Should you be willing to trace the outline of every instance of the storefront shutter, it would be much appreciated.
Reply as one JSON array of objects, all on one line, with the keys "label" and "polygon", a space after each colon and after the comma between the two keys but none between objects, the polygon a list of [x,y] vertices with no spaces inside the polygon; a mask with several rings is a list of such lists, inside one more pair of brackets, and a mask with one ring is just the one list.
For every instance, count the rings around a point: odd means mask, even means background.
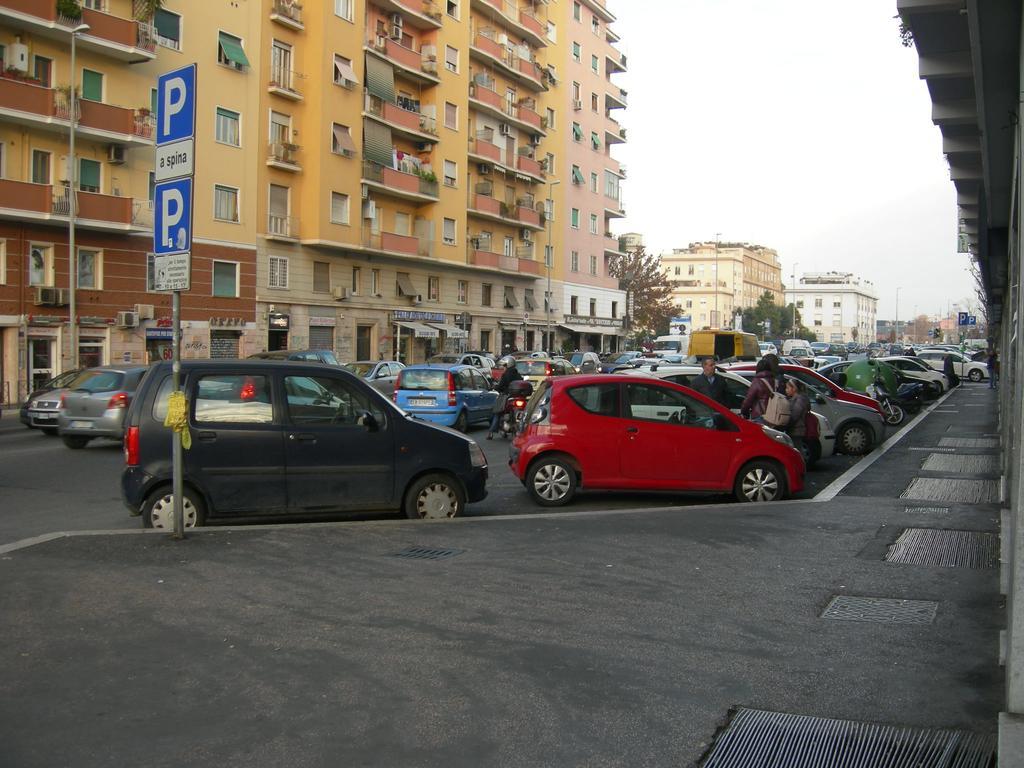
[{"label": "storefront shutter", "polygon": [[311,349],[321,349],[334,350],[334,328],[327,326],[310,326],[309,331],[309,344]]}]

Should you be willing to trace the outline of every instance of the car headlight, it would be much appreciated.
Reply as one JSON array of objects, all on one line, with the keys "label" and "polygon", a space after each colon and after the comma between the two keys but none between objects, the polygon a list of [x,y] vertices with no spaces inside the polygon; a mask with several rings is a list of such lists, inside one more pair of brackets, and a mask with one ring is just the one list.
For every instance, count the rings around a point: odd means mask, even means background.
[{"label": "car headlight", "polygon": [[795,449],[795,445],[789,435],[785,433],[767,426],[762,426],[764,434],[776,441]]},{"label": "car headlight", "polygon": [[481,447],[474,441],[470,441],[469,446],[469,450],[471,462],[471,466],[476,467],[487,467],[487,459]]}]

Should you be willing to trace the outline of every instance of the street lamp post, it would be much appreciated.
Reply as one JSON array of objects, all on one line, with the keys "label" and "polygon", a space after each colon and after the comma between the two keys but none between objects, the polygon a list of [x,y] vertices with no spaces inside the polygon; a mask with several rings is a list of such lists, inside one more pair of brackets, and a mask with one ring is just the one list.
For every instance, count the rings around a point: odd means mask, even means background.
[{"label": "street lamp post", "polygon": [[71,30],[70,51],[69,116],[69,187],[67,193],[69,209],[68,213],[69,223],[68,235],[69,285],[69,370],[78,368],[78,351],[76,309],[76,291],[78,266],[75,239],[75,231],[77,207],[76,193],[77,177],[77,165],[75,159],[75,140],[77,121],[77,105],[75,81],[76,59],[76,41],[79,34],[90,29],[89,25],[82,23]]},{"label": "street lamp post", "polygon": [[797,301],[796,284],[796,274],[798,263],[794,263],[793,267],[792,276],[793,287],[792,302],[793,309],[792,316],[792,324],[791,335],[793,339],[795,339],[797,326],[796,319],[796,305]]},{"label": "street lamp post", "polygon": [[547,286],[545,300],[546,335],[545,350],[548,354],[552,354],[553,342],[551,333],[551,315],[552,311],[551,300],[551,273],[554,254],[552,239],[552,222],[554,210],[553,187],[559,184],[561,180],[551,180],[549,184],[549,192],[550,210],[547,219],[547,253],[545,254]]},{"label": "street lamp post", "polygon": [[894,323],[895,327],[894,332],[894,343],[900,343],[899,324],[899,294],[902,287],[897,287],[896,290],[895,315]]},{"label": "street lamp post", "polygon": [[712,327],[720,328],[721,324],[719,316],[718,291],[719,289],[718,262],[719,247],[721,232],[716,233],[715,250],[714,275],[715,307],[715,321]]}]

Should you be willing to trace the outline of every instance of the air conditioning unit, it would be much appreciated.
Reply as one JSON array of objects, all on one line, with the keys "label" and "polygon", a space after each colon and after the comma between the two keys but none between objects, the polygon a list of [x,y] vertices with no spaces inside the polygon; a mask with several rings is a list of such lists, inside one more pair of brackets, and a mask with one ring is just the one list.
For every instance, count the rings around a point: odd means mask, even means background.
[{"label": "air conditioning unit", "polygon": [[401,25],[391,26],[390,38],[394,40],[398,41],[402,39],[403,29]]},{"label": "air conditioning unit", "polygon": [[375,219],[377,211],[376,208],[376,204],[374,200],[367,200],[363,202],[362,211],[362,217],[365,219]]},{"label": "air conditioning unit", "polygon": [[520,239],[525,242],[532,242],[532,230],[525,228],[520,229]]},{"label": "air conditioning unit", "polygon": [[154,305],[150,304],[136,304],[134,310],[137,315],[139,320],[148,320],[154,318]]},{"label": "air conditioning unit", "polygon": [[332,288],[332,295],[334,299],[339,300],[343,300],[347,299],[349,295],[349,289],[343,286],[336,286]]},{"label": "air conditioning unit", "polygon": [[573,103],[573,107],[574,111],[581,111],[582,109],[582,101],[580,100],[574,100]]},{"label": "air conditioning unit", "polygon": [[125,163],[125,149],[124,145],[112,144],[108,146],[108,162],[112,164],[121,164]]},{"label": "air conditioning unit", "polygon": [[54,306],[58,305],[60,292],[57,288],[47,287],[37,287],[33,301],[34,305],[39,306]]},{"label": "air conditioning unit", "polygon": [[491,174],[492,170],[491,165],[484,163],[480,163],[478,166],[478,175],[487,175]]},{"label": "air conditioning unit", "polygon": [[499,134],[503,136],[511,136],[511,127],[508,123],[500,122],[499,125]]},{"label": "air conditioning unit", "polygon": [[138,314],[132,311],[118,311],[116,318],[115,325],[120,328],[134,328],[138,326],[139,320]]}]

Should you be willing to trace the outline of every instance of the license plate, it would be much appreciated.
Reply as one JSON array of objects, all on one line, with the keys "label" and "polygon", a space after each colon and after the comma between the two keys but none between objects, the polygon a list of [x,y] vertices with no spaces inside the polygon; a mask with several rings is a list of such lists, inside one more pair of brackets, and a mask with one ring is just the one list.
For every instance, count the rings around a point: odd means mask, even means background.
[{"label": "license plate", "polygon": [[435,400],[432,398],[410,398],[408,402],[412,406],[432,406],[435,404]]},{"label": "license plate", "polygon": [[90,421],[73,421],[69,424],[71,429],[90,429],[92,425]]},{"label": "license plate", "polygon": [[35,421],[40,422],[45,422],[49,423],[55,420],[55,417],[47,415],[33,415],[32,417]]}]

